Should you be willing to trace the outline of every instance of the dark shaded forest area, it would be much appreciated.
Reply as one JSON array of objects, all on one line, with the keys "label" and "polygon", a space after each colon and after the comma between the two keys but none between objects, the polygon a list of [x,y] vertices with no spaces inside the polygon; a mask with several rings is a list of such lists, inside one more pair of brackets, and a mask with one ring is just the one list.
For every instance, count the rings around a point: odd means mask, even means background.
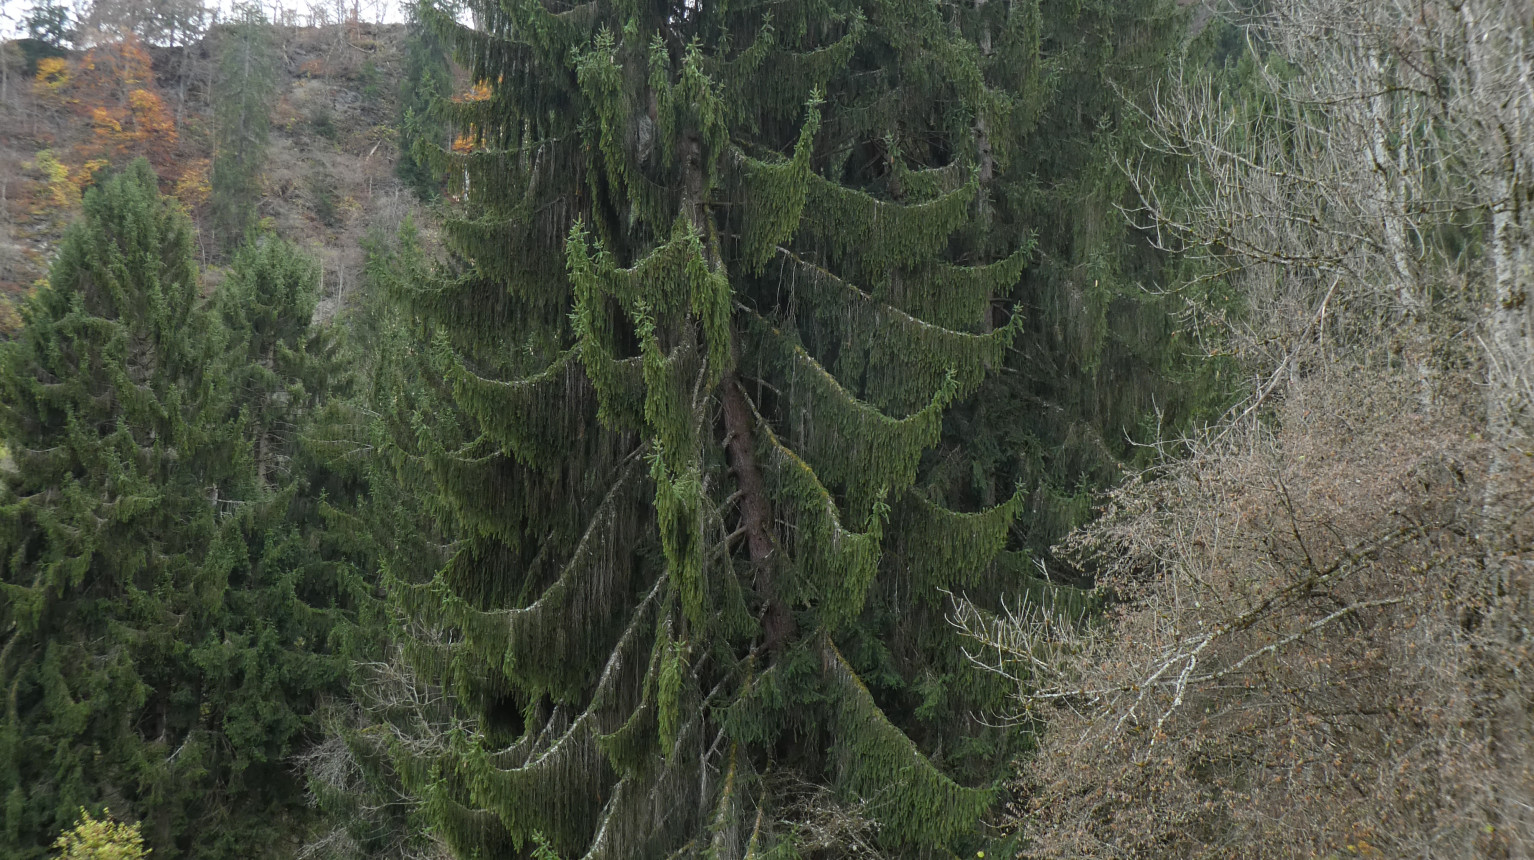
[{"label": "dark shaded forest area", "polygon": [[1524,856],[1534,838],[1530,601],[1534,578],[1534,223],[1534,6],[1489,1],[1171,0],[769,0],[759,3],[421,2],[389,24],[356,6],[206,8],[199,0],[42,0],[7,14],[19,33],[0,52],[0,858],[768,858]]}]

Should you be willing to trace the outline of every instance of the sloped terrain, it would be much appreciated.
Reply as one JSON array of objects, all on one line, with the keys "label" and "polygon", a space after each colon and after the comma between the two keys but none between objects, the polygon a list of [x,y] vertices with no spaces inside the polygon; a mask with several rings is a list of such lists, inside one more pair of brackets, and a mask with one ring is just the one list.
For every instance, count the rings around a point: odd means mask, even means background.
[{"label": "sloped terrain", "polygon": [[[392,232],[406,215],[423,209],[394,174],[405,25],[344,24],[326,27],[274,27],[278,84],[257,211],[259,227],[300,244],[321,263],[323,286],[319,315],[328,316],[359,281],[363,262],[362,239],[372,230]],[[81,97],[88,51],[68,54],[69,87],[52,92],[15,41],[3,45],[4,76],[0,81],[0,332],[10,332],[19,322],[14,305],[44,274],[65,225],[77,214],[80,188],[89,183],[93,138],[103,135],[96,105]],[[214,28],[198,43],[182,48],[146,47],[155,80],[146,89],[159,95],[173,124],[173,172],[161,168],[163,189],[186,205],[199,229],[200,257],[208,290],[221,282],[224,254],[207,239],[210,215],[208,178],[214,151],[212,88],[220,30]]]}]

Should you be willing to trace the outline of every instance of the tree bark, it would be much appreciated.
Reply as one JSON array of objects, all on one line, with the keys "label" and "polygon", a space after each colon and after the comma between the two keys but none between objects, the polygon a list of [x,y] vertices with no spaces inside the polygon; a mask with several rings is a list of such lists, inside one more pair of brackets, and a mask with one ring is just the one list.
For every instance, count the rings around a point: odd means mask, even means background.
[{"label": "tree bark", "polygon": [[[773,513],[754,449],[754,415],[743,390],[736,370],[732,368],[723,377],[721,394],[727,456],[739,486],[741,519],[755,573],[756,589],[764,604],[764,646],[771,653],[793,633],[793,617],[776,592],[774,577],[775,547],[771,532]],[[682,208],[693,228],[703,240],[707,264],[716,271],[720,264],[714,238],[710,234],[706,205],[703,198],[704,168],[701,136],[693,132],[683,135],[680,145],[686,173]],[[739,338],[732,325],[730,332],[732,363],[738,365]]]},{"label": "tree bark", "polygon": [[1529,191],[1523,178],[1534,164],[1527,130],[1534,121],[1534,84],[1525,41],[1504,10],[1466,1],[1459,8],[1466,52],[1464,91],[1469,122],[1481,135],[1488,181],[1483,198],[1492,218],[1488,247],[1492,288],[1485,324],[1488,333],[1486,438],[1494,445],[1482,502],[1480,530],[1487,545],[1489,567],[1494,573],[1494,590],[1508,622],[1519,631],[1527,623],[1522,614],[1531,584],[1530,562],[1521,547],[1507,545],[1514,526],[1509,501],[1527,491],[1515,485],[1514,462],[1528,428],[1531,387],[1531,330],[1529,293],[1533,279],[1527,246],[1534,238],[1524,210]]},{"label": "tree bark", "polygon": [[760,470],[756,462],[753,448],[752,415],[735,372],[726,377],[722,393],[727,449],[731,466],[736,476],[742,496],[740,507],[751,559],[754,564],[765,565],[772,556],[774,548],[770,531],[772,516]]},{"label": "tree bark", "polygon": [[756,570],[756,587],[764,603],[764,645],[769,652],[774,651],[793,634],[794,624],[792,615],[776,592],[774,572],[776,548],[771,533],[773,515],[754,450],[753,413],[747,402],[737,374],[733,371],[724,378],[722,394],[727,453],[741,493],[740,512],[750,558]]}]

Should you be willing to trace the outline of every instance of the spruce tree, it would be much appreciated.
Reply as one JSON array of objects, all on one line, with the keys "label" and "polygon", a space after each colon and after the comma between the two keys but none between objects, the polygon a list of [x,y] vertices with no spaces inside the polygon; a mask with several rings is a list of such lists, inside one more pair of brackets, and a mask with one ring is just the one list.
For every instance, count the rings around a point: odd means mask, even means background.
[{"label": "spruce tree", "polygon": [[390,585],[412,621],[410,657],[424,684],[441,684],[457,703],[456,719],[434,739],[400,734],[395,764],[458,856],[509,856],[552,850],[565,857],[765,856],[800,851],[833,855],[861,840],[892,856],[944,856],[985,846],[982,826],[1012,736],[986,728],[983,715],[1003,691],[968,662],[945,616],[953,592],[987,603],[1050,599],[1053,591],[996,565],[1022,497],[952,491],[952,462],[979,462],[962,444],[938,449],[946,414],[1000,367],[1022,324],[1007,300],[1029,254],[1023,228],[997,206],[994,184],[1015,153],[1011,117],[1028,107],[993,82],[1001,56],[1039,63],[1037,15],[1005,4],[858,3],[566,5],[474,3],[472,28],[441,12],[427,15],[490,95],[452,108],[476,149],[449,164],[469,205],[445,230],[457,261],[429,282],[405,290],[446,408],[401,410],[397,438],[411,465],[431,475],[455,538],[447,564],[419,581],[395,570]]},{"label": "spruce tree", "polygon": [[320,408],[333,374],[337,375],[333,331],[312,324],[321,276],[318,266],[289,243],[263,235],[241,247],[231,264],[229,276],[220,288],[215,306],[230,341],[226,357],[230,364],[235,403],[245,413],[247,436],[252,446],[260,479],[267,485],[283,483],[282,477],[294,475],[289,463],[298,450],[301,430]]},{"label": "spruce tree", "polygon": [[74,29],[69,7],[57,0],[40,0],[32,5],[24,21],[27,37],[17,41],[24,61],[24,72],[29,78],[36,74],[38,62],[42,59],[67,56],[69,46],[74,36]]},{"label": "spruce tree", "polygon": [[953,418],[952,427],[986,467],[954,459],[951,481],[985,498],[1018,484],[1025,488],[1027,513],[1014,527],[1023,554],[1008,555],[1003,562],[1019,569],[1045,563],[1052,575],[1082,574],[1051,553],[1051,547],[1090,516],[1094,494],[1117,482],[1124,466],[1147,466],[1158,438],[1174,438],[1217,416],[1229,402],[1231,376],[1194,343],[1179,316],[1188,306],[1180,290],[1197,279],[1184,262],[1154,245],[1152,233],[1133,224],[1140,202],[1125,167],[1172,195],[1187,178],[1185,164],[1144,144],[1150,136],[1142,113],[1166,84],[1172,56],[1194,68],[1209,55],[1208,37],[1189,44],[1189,15],[1166,0],[1045,0],[1018,9],[1032,18],[1033,45],[996,43],[988,66],[1020,105],[1009,117],[1014,156],[997,176],[997,220],[1026,226],[1034,252],[1013,295],[1022,310],[1024,328],[1007,359],[1007,371],[988,378],[981,393]]},{"label": "spruce tree", "polygon": [[115,816],[150,816],[146,837],[158,848],[180,829],[186,806],[195,802],[217,746],[205,729],[190,649],[220,610],[227,579],[241,556],[232,500],[250,497],[249,468],[211,361],[218,351],[218,334],[200,308],[191,230],[185,216],[159,198],[152,169],[142,159],[86,195],[82,220],[69,228],[46,286],[29,302],[20,339],[4,345],[0,392],[0,431],[16,463],[5,475],[0,540],[4,600],[0,602],[0,677],[7,698],[0,728],[0,789],[5,792],[3,856],[40,857],[47,841],[75,820],[81,807],[110,806]]},{"label": "spruce tree", "polygon": [[353,658],[350,695],[323,711],[326,737],[302,757],[310,792],[328,825],[306,849],[335,859],[405,860],[433,853],[430,825],[416,804],[403,801],[402,782],[390,755],[391,722],[423,717],[435,722],[441,713],[412,713],[395,698],[405,678],[399,671],[400,638],[391,626],[391,610],[376,571],[433,571],[446,560],[451,538],[434,512],[437,505],[430,473],[389,443],[391,431],[410,433],[409,425],[394,422],[411,414],[436,414],[449,405],[436,400],[443,393],[404,310],[389,299],[400,287],[420,281],[429,263],[412,219],[407,218],[397,237],[369,236],[364,288],[341,316],[346,335],[342,362],[354,383],[344,396],[331,398],[321,419],[305,437],[303,447],[323,459],[327,482],[323,510],[327,556],[344,558],[373,589],[359,595],[355,623],[347,632]]},{"label": "spruce tree", "polygon": [[303,788],[288,759],[309,734],[318,698],[343,689],[345,661],[337,634],[355,601],[345,554],[326,555],[319,501],[323,469],[294,466],[300,437],[327,390],[328,350],[310,326],[317,280],[314,266],[272,241],[240,253],[212,312],[201,303],[189,222],[178,208],[159,197],[152,169],[142,160],[86,195],[83,220],[70,228],[48,282],[29,306],[21,338],[4,346],[0,430],[15,460],[0,497],[0,678],[7,696],[0,728],[0,789],[5,792],[0,858],[37,858],[83,808],[141,822],[154,857],[242,858],[279,855],[304,813]]},{"label": "spruce tree", "polygon": [[305,443],[334,397],[344,395],[347,375],[339,365],[335,331],[313,323],[320,279],[319,266],[287,242],[261,236],[239,249],[213,306],[225,330],[224,377],[232,389],[231,409],[251,458],[255,489],[240,511],[244,562],[233,571],[217,628],[196,652],[207,677],[208,708],[217,715],[233,754],[219,777],[220,790],[242,800],[270,804],[263,813],[239,804],[197,842],[197,856],[246,857],[264,844],[281,854],[292,849],[291,837],[308,815],[304,787],[291,758],[306,749],[318,735],[317,710],[324,699],[344,693],[353,654],[347,643],[358,603],[358,558],[345,523],[330,516],[329,496],[350,493],[355,482],[334,467],[327,453]]},{"label": "spruce tree", "polygon": [[216,146],[211,176],[212,206],[219,237],[225,248],[236,247],[250,225],[260,196],[260,179],[265,163],[270,127],[270,115],[276,95],[277,71],[271,28],[258,4],[244,3],[236,5],[231,22],[219,30],[217,74],[214,83],[214,103]]},{"label": "spruce tree", "polygon": [[442,173],[430,158],[430,147],[446,143],[447,129],[431,106],[451,94],[453,79],[445,47],[435,33],[422,25],[417,4],[408,6],[405,67],[400,81],[398,126],[400,151],[395,170],[396,174],[423,202],[439,197],[443,184]]}]

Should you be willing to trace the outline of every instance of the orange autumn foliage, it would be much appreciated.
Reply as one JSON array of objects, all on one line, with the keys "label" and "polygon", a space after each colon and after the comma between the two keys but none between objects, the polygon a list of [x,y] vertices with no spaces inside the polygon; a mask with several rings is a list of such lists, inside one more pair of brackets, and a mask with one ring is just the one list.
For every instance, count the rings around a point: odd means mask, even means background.
[{"label": "orange autumn foliage", "polygon": [[40,61],[34,85],[40,96],[89,120],[90,137],[71,148],[66,160],[73,168],[70,172],[88,181],[90,174],[104,165],[122,165],[139,156],[147,157],[165,183],[174,186],[180,172],[176,156],[178,134],[173,115],[157,91],[150,56],[131,33],[125,40],[96,46],[79,59],[48,58]]},{"label": "orange autumn foliage", "polygon": [[172,115],[156,90],[150,58],[136,38],[131,35],[122,41],[95,47],[82,58],[80,73],[76,76],[75,89],[82,109],[89,108],[93,129],[93,140],[85,146],[84,156],[107,159],[114,164],[125,163],[138,156],[146,156],[165,182],[175,182],[178,172],[175,156],[177,133]]},{"label": "orange autumn foliage", "polygon": [[[458,103],[469,103],[485,101],[491,97],[491,90],[488,84],[482,80],[473,83],[467,92],[452,97],[452,101]],[[478,143],[476,131],[472,125],[464,133],[456,136],[451,145],[451,151],[461,154],[472,152]]]},{"label": "orange autumn foliage", "polygon": [[484,81],[476,81],[470,86],[469,90],[462,94],[453,97],[453,101],[462,103],[465,102],[476,102],[488,100],[491,96],[491,90],[488,84]]}]

